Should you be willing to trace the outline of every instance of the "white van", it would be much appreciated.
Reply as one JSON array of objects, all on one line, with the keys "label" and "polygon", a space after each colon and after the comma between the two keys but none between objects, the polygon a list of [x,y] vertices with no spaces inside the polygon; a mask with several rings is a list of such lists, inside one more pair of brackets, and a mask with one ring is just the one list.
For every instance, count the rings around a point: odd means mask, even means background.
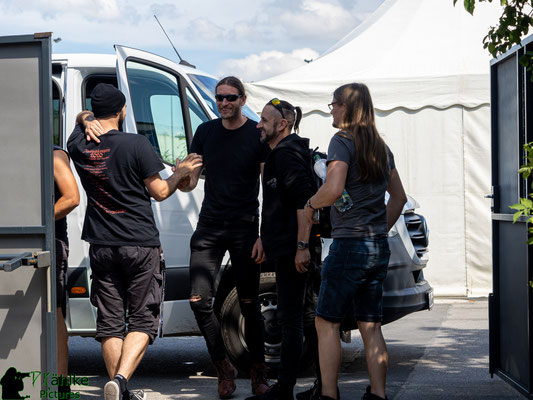
[{"label": "white van", "polygon": [[[74,127],[76,115],[81,111],[90,108],[90,93],[97,84],[103,82],[116,85],[126,96],[127,116],[122,127],[124,131],[146,135],[166,165],[161,174],[165,179],[171,172],[171,166],[176,158],[185,158],[197,126],[203,122],[218,117],[214,96],[217,79],[190,66],[177,64],[167,59],[143,51],[116,45],[116,55],[86,54],[53,55],[52,61],[54,132],[54,142],[63,148]],[[202,179],[196,189],[189,193],[178,192],[162,203],[153,201],[153,208],[167,265],[163,322],[163,336],[200,335],[193,313],[189,306],[189,242],[196,225],[204,194]],[[384,313],[386,321],[392,321],[412,312],[430,308],[433,302],[431,286],[424,280],[422,271],[427,262],[428,231],[424,218],[415,213],[416,203],[411,200],[389,236],[392,253],[388,277],[385,283]],[[88,244],[80,240],[87,199],[82,194],[80,206],[68,216],[68,231],[70,246],[68,281],[67,325],[70,335],[93,336],[95,332],[96,309],[89,302],[90,276]],[[224,340],[228,354],[239,368],[247,370],[248,354],[243,328],[243,323],[231,274],[224,274],[231,264],[226,256],[217,280],[218,290],[214,305],[220,317]],[[261,277],[260,298],[266,328],[265,353],[267,363],[279,362],[280,332],[275,320],[276,303],[275,274],[267,268]],[[257,115],[246,107],[242,110],[250,119],[259,120]]]}]

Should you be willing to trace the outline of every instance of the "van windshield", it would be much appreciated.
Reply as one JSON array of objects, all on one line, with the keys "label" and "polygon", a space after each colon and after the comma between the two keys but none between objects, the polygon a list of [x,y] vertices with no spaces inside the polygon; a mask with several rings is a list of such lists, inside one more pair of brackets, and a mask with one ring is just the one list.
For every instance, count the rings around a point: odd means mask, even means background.
[{"label": "van windshield", "polygon": [[[215,97],[214,99],[216,85],[218,81],[215,79],[207,76],[201,75],[189,74],[189,76],[192,81],[211,110],[219,117],[220,116],[218,110],[216,106]],[[249,107],[245,105],[242,109],[243,114],[250,119],[259,122],[259,118],[257,114],[252,111]]]}]

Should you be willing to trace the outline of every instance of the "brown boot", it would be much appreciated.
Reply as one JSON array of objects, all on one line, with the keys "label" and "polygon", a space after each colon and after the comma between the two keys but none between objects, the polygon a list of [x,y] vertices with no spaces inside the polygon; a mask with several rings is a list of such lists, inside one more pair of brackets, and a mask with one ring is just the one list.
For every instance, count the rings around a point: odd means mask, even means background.
[{"label": "brown boot", "polygon": [[226,359],[220,361],[213,361],[217,373],[218,379],[218,393],[220,399],[225,399],[230,398],[233,393],[236,389],[235,379],[238,372],[236,368]]},{"label": "brown boot", "polygon": [[251,366],[250,374],[251,380],[252,393],[255,395],[260,395],[265,393],[270,387],[267,378],[267,369],[264,363],[256,363]]}]

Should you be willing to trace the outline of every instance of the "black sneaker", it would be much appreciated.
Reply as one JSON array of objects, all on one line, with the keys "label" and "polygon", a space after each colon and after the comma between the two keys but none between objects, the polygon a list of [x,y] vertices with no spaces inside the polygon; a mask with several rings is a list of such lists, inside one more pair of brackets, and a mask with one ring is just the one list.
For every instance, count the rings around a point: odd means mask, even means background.
[{"label": "black sneaker", "polygon": [[388,400],[387,396],[385,396],[385,399],[372,393],[371,392],[371,386],[367,386],[366,391],[361,400]]},{"label": "black sneaker", "polygon": [[318,383],[318,379],[316,379],[313,384],[311,388],[303,392],[297,393],[295,397],[296,397],[297,400],[316,400],[320,394],[320,387]]},{"label": "black sneaker", "polygon": [[71,392],[71,388],[70,385],[59,385],[57,390],[58,396],[57,398],[60,399],[70,399]]}]

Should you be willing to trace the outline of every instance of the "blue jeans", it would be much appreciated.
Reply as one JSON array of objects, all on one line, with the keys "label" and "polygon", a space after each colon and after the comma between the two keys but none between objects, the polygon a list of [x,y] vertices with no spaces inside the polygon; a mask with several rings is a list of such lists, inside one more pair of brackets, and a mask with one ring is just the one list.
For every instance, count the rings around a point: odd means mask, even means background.
[{"label": "blue jeans", "polygon": [[355,305],[355,316],[358,321],[377,322],[382,321],[383,287],[383,282],[386,276],[390,253],[388,242],[386,234],[360,238],[346,238],[334,239],[323,265],[321,275],[322,280],[320,288],[317,310],[317,315],[330,322],[341,322],[352,309],[352,305]]}]

